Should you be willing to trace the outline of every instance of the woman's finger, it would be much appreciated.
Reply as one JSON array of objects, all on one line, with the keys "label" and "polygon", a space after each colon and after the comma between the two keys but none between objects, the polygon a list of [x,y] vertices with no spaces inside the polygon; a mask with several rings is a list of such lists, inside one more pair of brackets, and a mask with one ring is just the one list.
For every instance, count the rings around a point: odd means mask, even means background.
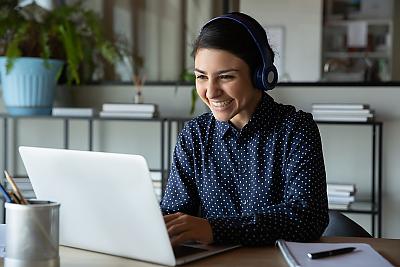
[{"label": "woman's finger", "polygon": [[181,216],[182,213],[178,212],[176,213],[165,215],[163,216],[165,224],[166,223],[168,223],[168,222],[177,218],[180,216]]},{"label": "woman's finger", "polygon": [[186,231],[188,231],[189,227],[187,224],[181,223],[180,224],[176,224],[172,225],[171,226],[166,229],[168,229],[168,233],[170,237],[172,237],[180,234]]},{"label": "woman's finger", "polygon": [[175,224],[187,223],[188,215],[181,213],[175,215],[178,215],[174,218],[167,218],[170,219],[166,223],[167,228],[168,228]]},{"label": "woman's finger", "polygon": [[190,233],[186,231],[178,235],[174,236],[170,239],[171,241],[172,246],[178,246],[188,241],[189,241],[193,240],[190,237]]}]

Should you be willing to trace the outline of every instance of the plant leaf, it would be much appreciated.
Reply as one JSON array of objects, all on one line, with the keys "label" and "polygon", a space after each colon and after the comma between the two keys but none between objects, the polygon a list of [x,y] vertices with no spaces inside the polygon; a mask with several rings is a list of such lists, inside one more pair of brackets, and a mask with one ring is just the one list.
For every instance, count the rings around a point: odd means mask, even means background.
[{"label": "plant leaf", "polygon": [[197,92],[195,87],[193,87],[191,91],[191,105],[190,114],[193,115],[195,110],[197,100],[198,96]]},{"label": "plant leaf", "polygon": [[16,32],[14,37],[9,44],[6,53],[6,55],[8,58],[6,65],[6,73],[8,74],[11,70],[13,66],[15,59],[21,55],[20,45],[25,38],[27,32],[29,27],[29,24],[24,24]]},{"label": "plant leaf", "polygon": [[62,42],[66,52],[67,56],[67,62],[68,66],[67,69],[69,74],[68,79],[68,84],[71,84],[73,80],[78,84],[80,84],[80,77],[78,73],[78,69],[82,52],[79,52],[79,47],[76,47],[75,38],[74,34],[71,28],[72,28],[68,21],[65,21],[63,25],[59,25],[59,31],[62,38]]}]

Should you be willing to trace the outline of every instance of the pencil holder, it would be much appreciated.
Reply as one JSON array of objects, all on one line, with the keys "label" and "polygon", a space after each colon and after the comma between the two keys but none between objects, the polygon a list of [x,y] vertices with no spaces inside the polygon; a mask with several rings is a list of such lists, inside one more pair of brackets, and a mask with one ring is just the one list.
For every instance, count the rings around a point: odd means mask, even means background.
[{"label": "pencil holder", "polygon": [[29,205],[24,205],[9,203],[5,203],[6,211],[6,254],[4,260],[4,267],[60,267],[59,250],[59,210],[60,204],[54,202],[35,200],[29,200]]}]

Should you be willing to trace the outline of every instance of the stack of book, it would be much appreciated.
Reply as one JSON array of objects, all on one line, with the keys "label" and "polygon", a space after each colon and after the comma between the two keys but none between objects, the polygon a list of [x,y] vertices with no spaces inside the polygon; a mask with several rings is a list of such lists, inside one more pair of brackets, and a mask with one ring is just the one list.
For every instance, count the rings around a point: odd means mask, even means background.
[{"label": "stack of book", "polygon": [[102,107],[102,111],[99,113],[100,117],[125,118],[153,118],[158,116],[158,109],[157,105],[153,104],[145,104],[123,103],[104,103]]},{"label": "stack of book", "polygon": [[345,210],[349,208],[351,203],[354,202],[355,198],[356,189],[355,184],[348,184],[332,183],[328,183],[327,185],[328,205],[329,209],[336,209]]},{"label": "stack of book", "polygon": [[150,174],[151,177],[154,190],[156,196],[158,201],[162,200],[161,199],[162,191],[162,181],[161,172],[155,171],[151,171]]},{"label": "stack of book", "polygon": [[[32,199],[36,198],[36,197],[31,184],[29,178],[25,177],[14,177],[13,179],[15,183],[21,192],[22,196],[26,199]],[[8,191],[12,191],[12,187],[10,183],[7,182],[6,188]]]},{"label": "stack of book", "polygon": [[370,110],[368,105],[364,104],[341,104],[336,103],[332,104],[312,104],[312,113],[314,120],[319,121],[337,121],[360,122],[365,122],[373,120],[374,116],[373,112]]}]

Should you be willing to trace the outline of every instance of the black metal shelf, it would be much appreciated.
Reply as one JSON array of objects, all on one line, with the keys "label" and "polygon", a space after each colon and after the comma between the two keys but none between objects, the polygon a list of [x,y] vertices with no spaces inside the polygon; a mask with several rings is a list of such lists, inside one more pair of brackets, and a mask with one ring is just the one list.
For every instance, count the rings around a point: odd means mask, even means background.
[{"label": "black metal shelf", "polygon": [[[153,169],[150,171],[157,171],[161,172],[161,179],[162,193],[164,191],[171,162],[171,154],[173,147],[172,140],[172,135],[173,123],[178,133],[183,127],[185,122],[191,119],[186,117],[168,117],[146,118],[106,118],[97,116],[87,117],[53,116],[12,116],[0,113],[0,118],[3,122],[3,166],[5,170],[8,165],[8,121],[22,119],[51,119],[63,121],[64,143],[63,148],[69,149],[69,122],[72,120],[83,120],[88,122],[88,150],[93,151],[93,121],[122,121],[151,122],[160,124],[160,146],[161,150],[160,155],[160,169]],[[382,122],[375,121],[361,122],[327,121],[317,121],[317,124],[326,125],[364,125],[372,127],[373,131],[372,138],[372,161],[371,165],[372,169],[371,186],[371,201],[363,202],[356,202],[352,204],[348,210],[337,210],[346,213],[371,214],[372,233],[373,237],[377,231],[377,236],[381,238],[382,218]]]},{"label": "black metal shelf", "polygon": [[368,121],[364,122],[352,121],[320,121],[316,120],[316,123],[319,124],[323,124],[340,125],[382,125],[382,122],[376,121]]},{"label": "black metal shelf", "polygon": [[367,214],[371,215],[371,227],[372,236],[382,237],[382,133],[383,123],[379,121],[371,120],[373,121],[361,122],[335,121],[316,121],[317,124],[326,125],[343,125],[345,126],[364,125],[372,127],[372,138],[371,143],[372,151],[371,174],[371,182],[370,201],[357,201],[351,204],[348,209],[333,209],[341,212],[348,213]]}]

